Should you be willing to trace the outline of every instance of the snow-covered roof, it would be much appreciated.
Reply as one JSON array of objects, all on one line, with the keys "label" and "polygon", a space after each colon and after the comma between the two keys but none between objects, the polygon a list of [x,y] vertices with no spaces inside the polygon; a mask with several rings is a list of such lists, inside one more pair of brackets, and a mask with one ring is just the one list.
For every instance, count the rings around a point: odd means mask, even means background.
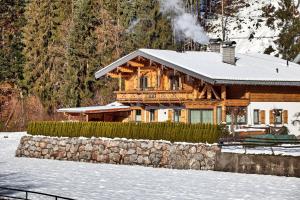
[{"label": "snow-covered roof", "polygon": [[95,73],[95,77],[98,78],[113,70],[138,56],[141,56],[182,72],[192,76],[206,81],[213,84],[236,84],[259,85],[293,85],[300,86],[300,65],[290,62],[287,67],[287,61],[279,58],[264,54],[250,53],[252,54],[236,54],[237,62],[236,60],[236,65],[232,65],[222,62],[222,53],[192,51],[180,52],[168,50],[146,49],[140,49],[121,58],[104,68]]},{"label": "snow-covered roof", "polygon": [[78,107],[76,108],[62,108],[57,110],[57,112],[75,113],[87,113],[98,112],[112,110],[125,110],[130,108],[130,106],[126,106],[118,102],[114,102],[106,105],[100,106]]}]

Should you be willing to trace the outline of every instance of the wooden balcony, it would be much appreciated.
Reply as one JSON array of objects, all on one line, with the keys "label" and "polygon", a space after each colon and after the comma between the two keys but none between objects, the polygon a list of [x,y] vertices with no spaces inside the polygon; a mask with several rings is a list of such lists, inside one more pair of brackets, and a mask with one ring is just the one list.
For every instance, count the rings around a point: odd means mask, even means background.
[{"label": "wooden balcony", "polygon": [[134,90],[130,91],[116,91],[117,97],[117,101],[124,103],[180,103],[194,99],[194,95],[192,91],[174,90]]}]

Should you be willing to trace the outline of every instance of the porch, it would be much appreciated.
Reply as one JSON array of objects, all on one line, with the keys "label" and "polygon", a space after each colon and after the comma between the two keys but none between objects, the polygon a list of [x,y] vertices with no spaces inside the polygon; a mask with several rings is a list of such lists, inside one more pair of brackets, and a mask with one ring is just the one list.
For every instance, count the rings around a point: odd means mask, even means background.
[{"label": "porch", "polygon": [[114,122],[124,122],[128,121],[129,115],[130,117],[131,110],[130,106],[127,106],[117,102],[113,102],[113,103],[102,106],[79,107],[75,108],[66,108],[58,109],[57,113],[58,112],[62,113],[66,116],[68,121],[93,121]]}]

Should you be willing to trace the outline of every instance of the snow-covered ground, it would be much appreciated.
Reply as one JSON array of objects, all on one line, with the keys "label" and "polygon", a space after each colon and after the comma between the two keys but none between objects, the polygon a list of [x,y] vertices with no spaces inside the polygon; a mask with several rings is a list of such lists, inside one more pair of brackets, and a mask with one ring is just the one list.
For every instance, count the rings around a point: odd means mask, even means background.
[{"label": "snow-covered ground", "polygon": [[[0,186],[19,188],[25,188],[29,190],[44,192],[79,199],[152,199],[226,199],[267,199],[277,200],[288,199],[299,199],[300,195],[300,179],[291,177],[284,177],[228,173],[208,171],[176,170],[130,166],[85,163],[66,161],[46,160],[14,157],[15,151],[18,145],[20,137],[26,133],[0,133]],[[38,196],[36,199],[45,199]],[[3,138],[6,134],[9,138]]]}]

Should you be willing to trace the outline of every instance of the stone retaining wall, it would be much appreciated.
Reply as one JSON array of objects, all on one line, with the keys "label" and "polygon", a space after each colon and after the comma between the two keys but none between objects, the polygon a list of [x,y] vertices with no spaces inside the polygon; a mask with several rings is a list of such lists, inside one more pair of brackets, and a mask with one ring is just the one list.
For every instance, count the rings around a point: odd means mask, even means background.
[{"label": "stone retaining wall", "polygon": [[16,152],[16,156],[21,157],[26,157],[51,159],[77,161],[101,163],[136,165],[181,169],[214,170],[216,154],[220,149],[215,145],[180,143],[172,143],[165,141],[137,140],[116,139],[102,138],[62,138],[50,137],[28,136],[23,136]]},{"label": "stone retaining wall", "polygon": [[218,152],[216,156],[215,169],[217,171],[235,172],[240,173],[263,174],[268,175],[289,176],[300,177],[300,156],[295,156],[263,155],[258,155],[240,154],[232,153]]}]

